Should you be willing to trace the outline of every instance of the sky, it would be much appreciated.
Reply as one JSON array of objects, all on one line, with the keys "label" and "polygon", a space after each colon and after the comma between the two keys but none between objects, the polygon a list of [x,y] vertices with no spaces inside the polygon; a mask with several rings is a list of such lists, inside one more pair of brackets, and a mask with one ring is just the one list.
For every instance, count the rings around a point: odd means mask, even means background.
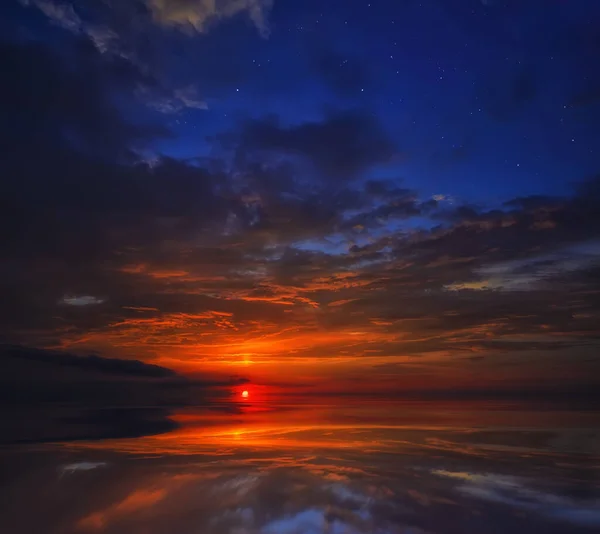
[{"label": "sky", "polygon": [[2,3],[0,54],[4,80],[0,88],[0,176],[0,337],[11,374],[22,376],[44,350],[64,366],[119,375],[185,376],[301,393],[398,395],[413,392],[460,394],[473,391],[520,394],[540,390],[561,394],[598,385],[600,302],[600,4],[594,0],[361,0],[79,0],[11,0]]}]

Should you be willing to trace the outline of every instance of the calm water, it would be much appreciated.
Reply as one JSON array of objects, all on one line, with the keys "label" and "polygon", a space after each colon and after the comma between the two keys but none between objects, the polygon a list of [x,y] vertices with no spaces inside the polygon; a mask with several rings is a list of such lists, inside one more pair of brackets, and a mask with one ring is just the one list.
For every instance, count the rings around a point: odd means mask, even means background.
[{"label": "calm water", "polygon": [[334,534],[385,533],[592,532],[600,528],[600,448],[597,412],[493,403],[350,402],[341,399],[333,405],[269,406],[247,403],[235,414],[190,410],[173,415],[179,427],[167,433],[136,438],[28,445],[3,449],[8,483],[3,484],[0,506],[1,533],[83,533],[88,532],[162,534]]}]

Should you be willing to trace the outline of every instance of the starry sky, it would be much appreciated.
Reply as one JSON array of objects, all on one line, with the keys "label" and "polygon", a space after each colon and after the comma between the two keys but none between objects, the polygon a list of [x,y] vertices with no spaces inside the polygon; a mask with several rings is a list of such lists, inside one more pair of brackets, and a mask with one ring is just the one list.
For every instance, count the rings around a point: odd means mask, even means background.
[{"label": "starry sky", "polygon": [[259,386],[322,393],[358,392],[394,395],[408,391],[563,392],[594,385],[599,375],[600,270],[600,3],[592,0],[11,0],[2,3],[0,54],[4,80],[0,88],[2,158],[0,168],[0,343],[64,353],[66,357],[93,354],[96,361],[134,360],[189,376],[233,377]]}]

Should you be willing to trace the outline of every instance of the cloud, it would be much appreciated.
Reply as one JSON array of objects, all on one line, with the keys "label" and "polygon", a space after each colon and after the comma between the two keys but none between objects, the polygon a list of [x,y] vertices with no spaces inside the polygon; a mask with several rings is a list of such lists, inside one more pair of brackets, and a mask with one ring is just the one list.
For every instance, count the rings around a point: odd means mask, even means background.
[{"label": "cloud", "polygon": [[208,109],[208,104],[198,96],[197,88],[190,86],[180,89],[175,89],[172,93],[165,96],[156,95],[144,89],[141,91],[146,99],[149,105],[161,113],[170,114],[175,114],[187,109],[205,110]]},{"label": "cloud", "polygon": [[105,25],[94,23],[88,23],[81,18],[74,6],[69,3],[52,0],[19,0],[24,6],[31,7],[36,7],[48,18],[51,23],[79,36],[87,37],[94,45],[100,53],[118,56],[124,56],[124,51],[121,47],[120,38],[116,31]]},{"label": "cloud", "polygon": [[184,29],[191,28],[201,32],[205,31],[209,25],[222,19],[229,18],[241,14],[247,14],[262,35],[267,36],[269,32],[267,16],[274,0],[145,0],[153,15],[154,19],[157,23],[177,27]]},{"label": "cloud", "polygon": [[[138,469],[129,463],[109,465],[105,469],[82,471],[66,480],[59,480],[56,491],[49,498],[51,503],[63,496],[67,495],[71,514],[60,524],[65,529],[92,532],[100,530],[123,531],[140,529],[151,534],[170,529],[179,532],[192,532],[196,530],[209,534],[224,532],[263,534],[276,533],[295,534],[330,532],[334,534],[423,534],[423,530],[413,525],[421,521],[390,498],[392,493],[375,488],[374,479],[366,480],[359,470],[347,470],[355,479],[331,486],[327,476],[316,472],[322,464],[301,459],[292,462],[290,467],[280,467],[278,459],[263,458],[271,465],[254,471],[253,463],[229,454],[224,463],[218,457],[202,466],[172,465],[168,469],[161,458],[145,458],[144,469]],[[38,514],[23,516],[23,508],[11,509],[7,522],[35,527],[41,523],[50,531],[57,529],[57,516],[47,517],[45,508]],[[44,469],[31,478],[24,477],[16,487],[20,503],[21,491],[37,496],[43,480],[43,487],[54,487],[57,481],[51,469]],[[368,504],[361,504],[346,497],[349,492]],[[91,488],[86,493],[80,490],[85,486]],[[335,471],[337,465],[325,466]]]},{"label": "cloud", "polygon": [[393,220],[401,220],[424,215],[437,206],[437,202],[420,202],[416,196],[414,191],[408,190],[396,190],[385,195],[386,201],[376,203],[371,210],[366,210],[348,219],[344,222],[344,227],[349,228],[358,228],[363,229],[384,226]]},{"label": "cloud", "polygon": [[282,153],[303,158],[313,164],[314,168],[325,176],[334,179],[352,179],[371,167],[381,164],[389,163],[396,153],[394,144],[377,119],[367,113],[359,111],[348,111],[330,115],[320,122],[306,122],[301,124],[285,126],[275,117],[262,120],[247,121],[242,128],[242,149],[249,152]]},{"label": "cloud", "polygon": [[56,3],[50,0],[21,0],[22,4],[29,5],[34,4],[49,18],[55,23],[70,31],[77,32],[81,31],[83,23],[71,5],[64,3]]},{"label": "cloud", "polygon": [[[125,120],[108,95],[111,90],[131,88],[144,81],[144,75],[129,64],[117,62],[107,66],[88,44],[74,39],[72,56],[69,62],[62,59],[60,55],[38,44],[17,45],[4,42],[0,43],[0,58],[12,74],[0,91],[2,109],[6,117],[15,119],[9,136],[7,131],[2,132],[3,137],[14,152],[11,161],[29,150],[47,150],[62,142],[96,154],[125,157],[133,144],[164,134],[164,130],[158,126],[133,124]],[[44,84],[35,83],[36,76],[43,76]],[[32,112],[28,116],[22,113],[25,108]]]},{"label": "cloud", "polygon": [[554,284],[558,276],[564,276],[568,273],[581,272],[600,263],[600,244],[596,241],[589,243],[582,243],[563,249],[559,249],[545,255],[533,256],[523,259],[513,260],[496,264],[485,265],[475,271],[481,280],[458,284],[448,286],[449,290],[472,289],[477,289],[509,291],[530,291]]},{"label": "cloud", "polygon": [[298,534],[302,533],[311,534],[317,534],[327,529],[327,522],[324,513],[319,510],[305,510],[293,516],[275,520],[264,526],[261,531],[262,534]]},{"label": "cloud", "polygon": [[[242,14],[247,13],[264,36],[268,34],[267,14],[271,6],[270,0],[183,1],[179,0],[125,0],[121,2],[105,2],[101,0],[91,0],[86,10],[83,5],[51,0],[20,0],[24,6],[36,8],[46,16],[51,24],[66,30],[79,40],[92,46],[98,51],[106,67],[114,63],[115,68],[137,71],[140,75],[132,88],[139,99],[150,107],[164,113],[177,113],[185,109],[207,109],[206,100],[198,95],[196,79],[175,83],[170,75],[172,70],[179,70],[175,62],[168,69],[161,63],[164,42],[170,38],[173,42],[190,38],[189,31],[173,36],[171,29],[204,31],[218,21]],[[220,95],[224,85],[238,84],[241,70],[235,54],[229,54],[226,60],[214,61],[215,52],[209,44],[203,43],[201,57],[183,58],[188,63],[193,61],[202,81],[202,92]]]},{"label": "cloud", "polygon": [[504,504],[518,509],[522,509],[537,513],[548,518],[555,519],[579,526],[592,527],[600,525],[600,510],[599,503],[595,501],[583,502],[554,494],[530,486],[531,482],[523,478],[490,473],[486,474],[481,474],[466,472],[456,472],[440,470],[434,470],[433,474],[462,481],[456,489],[459,493],[476,499]]},{"label": "cloud", "polygon": [[17,364],[21,361],[37,362],[54,368],[75,369],[81,371],[116,376],[128,376],[142,378],[161,378],[176,377],[175,373],[168,369],[134,360],[114,359],[92,355],[88,356],[79,356],[63,352],[55,352],[37,349],[14,346],[0,347],[4,361],[11,361]]},{"label": "cloud", "polygon": [[[591,275],[593,263],[586,261],[570,270],[559,268],[552,276],[564,276],[560,286],[532,286],[526,302],[506,291],[449,292],[445,288],[482,288],[482,277],[495,275],[501,266],[505,277],[539,276],[540,258],[571,257],[582,232],[565,212],[582,208],[579,196],[563,200],[514,201],[506,211],[457,211],[449,223],[423,231],[388,230],[384,223],[366,223],[405,196],[418,207],[417,194],[386,182],[368,183],[355,189],[325,186],[317,193],[307,194],[301,185],[281,185],[267,176],[250,173],[248,184],[261,189],[260,196],[236,195],[233,185],[225,197],[216,190],[216,176],[195,167],[167,160],[153,168],[111,166],[121,188],[117,207],[110,200],[110,191],[90,196],[95,202],[88,207],[82,198],[72,197],[82,227],[98,232],[93,249],[72,245],[80,241],[64,227],[42,224],[46,229],[42,241],[29,241],[43,254],[32,264],[23,250],[14,247],[10,255],[19,266],[3,288],[8,303],[12,291],[21,291],[20,309],[6,310],[4,332],[16,341],[29,338],[76,347],[113,347],[127,355],[135,345],[146,357],[161,357],[164,364],[179,367],[213,359],[234,362],[244,356],[256,361],[273,361],[278,358],[346,357],[407,358],[434,353],[492,355],[520,351],[555,353],[593,342],[596,300],[593,292],[568,296],[569,287],[593,287],[578,277]],[[384,231],[384,237],[332,251],[323,239],[328,236],[362,237],[343,225],[362,212],[363,232]],[[55,307],[64,294],[107,296],[102,306]],[[67,276],[46,277],[34,291],[30,282],[41,260]],[[129,201],[122,187],[132,179],[146,182],[144,196],[138,196],[134,187]],[[556,224],[542,231],[531,225],[542,212]],[[235,213],[239,224],[226,233],[228,214]],[[57,263],[64,255],[73,259],[70,267]],[[406,215],[402,209],[393,216],[401,223]],[[544,343],[526,341],[543,333]],[[195,210],[206,200],[202,215]],[[226,184],[227,175],[221,177],[220,187]],[[432,212],[416,209],[417,216]],[[104,187],[112,187],[110,180],[102,181]],[[565,253],[555,247],[562,241]],[[50,238],[53,246],[41,246]],[[108,219],[114,226],[99,223]]]},{"label": "cloud", "polygon": [[101,304],[106,301],[105,299],[87,295],[76,296],[72,295],[65,295],[60,302],[72,306],[87,306]]},{"label": "cloud", "polygon": [[[544,525],[557,531],[596,524],[598,507],[594,493],[594,474],[540,467],[538,459],[557,460],[565,458],[564,448],[548,449],[545,445],[567,438],[578,444],[585,437],[592,452],[599,433],[589,429],[576,432],[521,431],[467,432],[462,429],[441,432],[449,441],[439,439],[439,417],[427,418],[427,411],[407,412],[401,418],[410,426],[399,434],[388,428],[339,428],[317,432],[333,449],[317,456],[311,451],[293,457],[281,450],[256,451],[241,441],[214,454],[206,450],[206,440],[223,429],[209,430],[143,440],[123,440],[110,444],[135,455],[136,462],[116,461],[92,468],[90,458],[102,456],[106,443],[70,444],[84,460],[76,465],[82,467],[69,476],[56,477],[66,466],[52,454],[8,470],[12,500],[0,503],[4,523],[10,531],[59,532],[79,530],[121,532],[141,531],[150,534],[163,532],[248,533],[415,534],[461,532],[470,525],[494,523],[501,531],[532,532]],[[488,465],[499,451],[512,462],[504,462],[505,474],[476,472],[475,465]],[[189,462],[189,449],[201,441],[202,462]],[[423,430],[423,415],[427,422],[435,423],[437,429]],[[45,504],[31,514],[31,501]],[[281,438],[276,429],[269,429],[267,435]],[[464,472],[447,466],[464,465]],[[69,513],[59,513],[63,502]],[[483,440],[485,445],[471,443],[475,439]],[[430,469],[434,453],[436,469]],[[396,452],[401,438],[402,452]],[[527,477],[528,470],[538,478]]]},{"label": "cloud", "polygon": [[101,531],[105,529],[108,524],[113,522],[118,519],[155,506],[165,499],[167,492],[163,489],[156,489],[144,490],[142,489],[129,495],[122,501],[106,509],[91,514],[81,519],[78,523],[78,527],[85,530]]},{"label": "cloud", "polygon": [[[74,33],[82,33],[87,35],[95,42],[100,34],[105,36],[98,40],[100,50],[106,52],[116,52],[115,48],[105,48],[107,35],[126,42],[130,32],[117,31],[117,27],[123,29],[122,24],[116,24],[119,13],[137,14],[138,20],[135,24],[149,25],[153,23],[160,26],[171,27],[185,31],[190,30],[205,32],[211,25],[242,14],[247,15],[262,35],[266,37],[269,33],[268,16],[274,0],[123,0],[118,8],[114,10],[110,2],[103,6],[101,1],[92,0],[97,14],[100,13],[106,22],[105,26],[82,19],[85,9],[78,9],[69,3],[57,0],[19,0],[23,5],[36,7],[54,23]],[[151,18],[146,17],[141,5],[151,14]],[[129,21],[128,27],[132,27],[134,23]]]},{"label": "cloud", "polygon": [[[11,414],[0,431],[0,443],[60,441],[125,437],[159,433],[174,429],[176,425],[170,418],[170,408],[189,405],[192,401],[197,407],[208,407],[225,402],[222,393],[238,381],[187,380],[166,368],[132,359],[128,360],[102,357],[96,355],[82,356],[62,351],[43,350],[19,346],[0,346],[0,410],[10,409]],[[76,469],[92,468],[93,464],[73,466],[65,469],[70,473]],[[29,422],[24,426],[19,422],[25,419]]]},{"label": "cloud", "polygon": [[60,469],[62,475],[70,475],[74,474],[78,472],[84,472],[108,466],[108,462],[92,462],[85,461],[62,465]]}]

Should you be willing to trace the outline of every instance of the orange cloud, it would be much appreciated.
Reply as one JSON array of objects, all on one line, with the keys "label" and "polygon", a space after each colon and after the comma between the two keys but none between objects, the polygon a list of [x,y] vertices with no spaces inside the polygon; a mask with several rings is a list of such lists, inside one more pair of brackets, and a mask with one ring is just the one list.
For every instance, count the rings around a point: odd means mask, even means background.
[{"label": "orange cloud", "polygon": [[168,493],[163,489],[154,489],[152,490],[136,490],[121,501],[114,504],[103,510],[89,514],[78,521],[78,527],[85,530],[103,530],[113,521],[118,518],[150,508],[164,499]]}]

